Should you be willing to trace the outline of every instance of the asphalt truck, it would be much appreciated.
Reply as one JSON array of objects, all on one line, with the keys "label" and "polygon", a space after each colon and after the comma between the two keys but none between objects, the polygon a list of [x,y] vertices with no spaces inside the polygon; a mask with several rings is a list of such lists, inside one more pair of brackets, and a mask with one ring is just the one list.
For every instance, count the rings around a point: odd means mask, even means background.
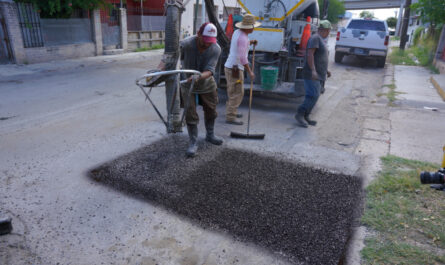
[{"label": "asphalt truck", "polygon": [[[249,38],[258,40],[258,44],[255,48],[255,77],[253,90],[258,93],[282,95],[288,97],[296,97],[304,95],[304,91],[302,77],[302,70],[304,62],[304,45],[302,45],[310,36],[311,32],[316,31],[319,21],[319,8],[317,0],[238,0],[239,4],[245,13],[249,13],[254,15],[258,21],[262,23],[260,27],[255,28],[254,32],[249,35]],[[221,87],[225,86],[225,80],[223,66],[228,54],[228,49],[223,49],[221,57],[221,66],[216,77]],[[227,20],[221,24],[221,30],[227,28]],[[246,75],[245,82],[250,83],[249,77]],[[211,23],[218,24],[218,20],[212,21],[211,19]],[[225,43],[220,43],[220,45],[225,47]],[[250,86],[245,86],[246,90]],[[305,30],[309,27],[309,31]]]}]

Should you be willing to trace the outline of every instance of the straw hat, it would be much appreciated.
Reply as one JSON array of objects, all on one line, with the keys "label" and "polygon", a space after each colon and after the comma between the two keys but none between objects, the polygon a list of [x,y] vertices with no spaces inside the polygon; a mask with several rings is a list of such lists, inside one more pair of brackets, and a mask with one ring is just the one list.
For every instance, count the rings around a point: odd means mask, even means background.
[{"label": "straw hat", "polygon": [[247,14],[243,16],[243,20],[242,21],[235,24],[236,27],[240,29],[251,29],[260,26],[261,24],[260,22],[256,22],[255,20],[255,16],[251,14]]}]

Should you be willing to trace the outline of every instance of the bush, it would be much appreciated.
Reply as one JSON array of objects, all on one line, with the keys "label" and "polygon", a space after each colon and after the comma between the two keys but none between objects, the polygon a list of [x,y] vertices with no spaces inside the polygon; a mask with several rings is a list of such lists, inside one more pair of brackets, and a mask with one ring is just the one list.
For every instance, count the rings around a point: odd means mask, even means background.
[{"label": "bush", "polygon": [[419,44],[418,43],[422,34],[425,29],[423,26],[421,26],[415,29],[417,30],[414,31],[413,38],[413,43],[415,46]]}]

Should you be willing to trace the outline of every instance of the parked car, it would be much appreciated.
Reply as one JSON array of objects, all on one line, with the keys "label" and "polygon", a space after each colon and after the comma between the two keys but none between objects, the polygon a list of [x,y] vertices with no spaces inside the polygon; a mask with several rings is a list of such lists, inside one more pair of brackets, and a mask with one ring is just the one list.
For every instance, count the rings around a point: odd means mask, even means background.
[{"label": "parked car", "polygon": [[335,50],[335,62],[340,63],[345,55],[354,55],[360,57],[369,57],[377,59],[377,67],[384,67],[386,59],[389,39],[389,33],[387,24],[385,20],[362,19],[351,19],[344,28],[340,28],[337,34]]}]

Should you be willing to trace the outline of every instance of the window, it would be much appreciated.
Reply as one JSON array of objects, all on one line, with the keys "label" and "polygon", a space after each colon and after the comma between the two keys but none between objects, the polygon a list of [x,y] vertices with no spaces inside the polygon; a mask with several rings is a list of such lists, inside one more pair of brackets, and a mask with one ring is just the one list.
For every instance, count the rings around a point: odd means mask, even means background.
[{"label": "window", "polygon": [[352,20],[349,24],[347,28],[350,29],[367,30],[382,31],[386,31],[386,29],[384,23],[380,21],[366,20]]}]

